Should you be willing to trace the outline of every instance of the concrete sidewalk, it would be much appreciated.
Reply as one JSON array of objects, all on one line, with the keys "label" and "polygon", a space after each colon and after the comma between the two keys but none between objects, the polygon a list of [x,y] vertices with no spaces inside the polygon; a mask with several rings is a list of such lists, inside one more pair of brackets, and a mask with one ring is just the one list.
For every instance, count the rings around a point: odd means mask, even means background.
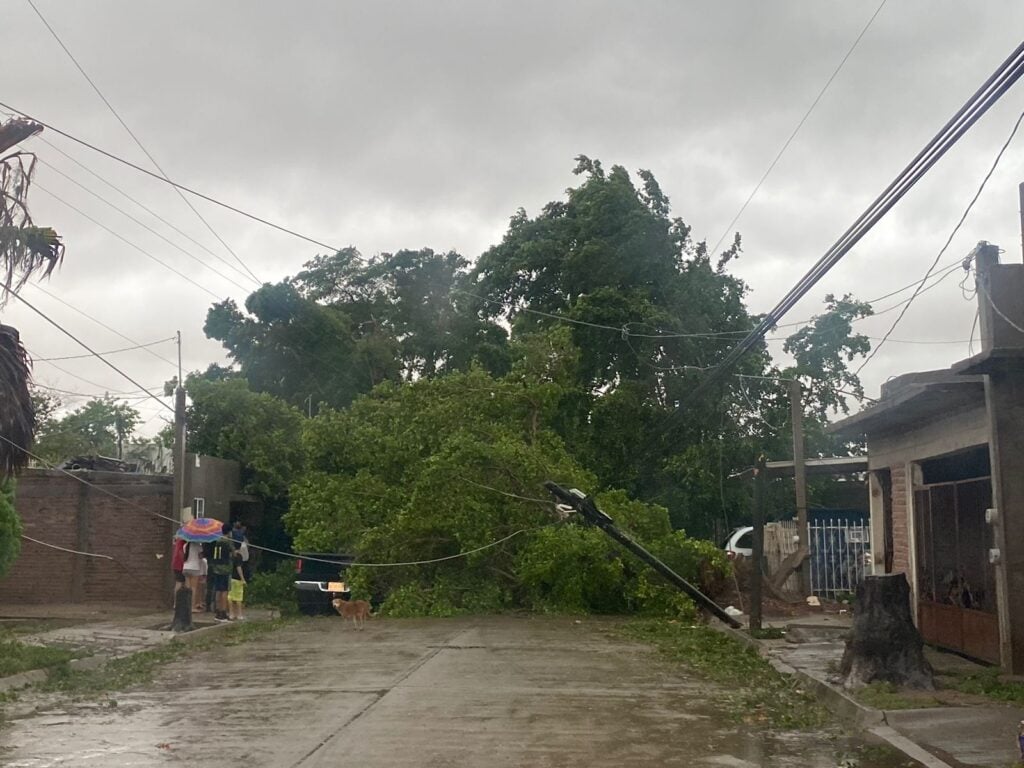
[{"label": "concrete sidewalk", "polygon": [[[54,621],[61,625],[52,629],[19,636],[18,641],[27,644],[65,648],[80,653],[83,657],[70,661],[69,666],[73,669],[88,669],[95,668],[110,660],[152,649],[173,641],[190,642],[238,622],[216,623],[212,613],[195,614],[193,618],[194,630],[178,633],[169,629],[174,614],[170,610],[141,613],[137,610],[114,611],[98,621],[95,613],[79,614],[75,621],[67,611],[38,612],[25,618]],[[44,670],[31,670],[0,679],[0,692],[22,687],[45,679],[48,673]],[[279,612],[261,609],[246,609],[246,622],[268,621],[277,617]],[[63,623],[73,621],[69,626]]]},{"label": "concrete sidewalk", "polygon": [[[791,668],[814,685],[833,708],[854,719],[862,726],[894,744],[902,738],[926,751],[934,759],[928,760],[920,755],[912,755],[927,766],[1009,766],[1017,761],[1019,754],[1016,744],[1018,724],[1024,719],[1024,708],[971,696],[955,697],[967,701],[963,706],[933,706],[917,709],[880,710],[863,705],[843,689],[836,672],[845,647],[843,637],[849,625],[849,617],[823,616],[776,622],[787,629],[787,640],[762,641],[762,647],[777,666]],[[926,653],[939,674],[944,670],[973,668],[979,671],[986,668],[957,656],[928,649]]]}]

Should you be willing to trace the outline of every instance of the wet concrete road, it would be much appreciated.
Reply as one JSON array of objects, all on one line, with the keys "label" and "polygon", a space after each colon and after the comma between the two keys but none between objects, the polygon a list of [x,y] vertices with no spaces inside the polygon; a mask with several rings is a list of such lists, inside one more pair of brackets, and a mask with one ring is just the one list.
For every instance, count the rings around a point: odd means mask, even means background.
[{"label": "wet concrete road", "polygon": [[95,703],[59,706],[5,723],[0,733],[0,763],[7,766],[146,766],[165,765],[311,768],[348,765],[370,768],[381,766],[836,766],[841,745],[821,734],[766,734],[729,723],[713,702],[724,693],[660,659],[654,652],[617,634],[614,620],[551,618],[489,617],[440,620],[373,620],[359,633],[338,619],[311,619],[243,645],[206,652],[167,665],[149,687],[114,695],[116,708]]}]

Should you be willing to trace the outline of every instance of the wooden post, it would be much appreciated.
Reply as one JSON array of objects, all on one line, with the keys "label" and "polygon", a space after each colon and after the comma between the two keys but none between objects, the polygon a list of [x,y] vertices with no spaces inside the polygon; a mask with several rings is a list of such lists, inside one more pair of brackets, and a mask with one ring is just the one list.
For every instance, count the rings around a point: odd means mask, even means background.
[{"label": "wooden post", "polygon": [[791,416],[793,435],[793,468],[799,543],[798,548],[803,554],[803,560],[798,571],[799,590],[804,597],[810,594],[810,585],[808,560],[809,554],[807,493],[804,439],[801,383],[794,379],[789,382],[791,405]]},{"label": "wooden post", "polygon": [[766,457],[762,454],[758,458],[755,468],[752,516],[753,536],[752,570],[751,575],[751,606],[749,620],[749,630],[758,630],[762,629],[762,593],[764,546],[764,496],[766,477]]},{"label": "wooden post", "polygon": [[187,516],[184,511],[187,502],[185,485],[186,475],[186,427],[185,416],[186,402],[185,391],[180,382],[175,391],[175,414],[174,421],[175,433],[174,456],[174,479],[172,493],[174,501],[174,509],[173,516],[181,522],[187,522]]}]

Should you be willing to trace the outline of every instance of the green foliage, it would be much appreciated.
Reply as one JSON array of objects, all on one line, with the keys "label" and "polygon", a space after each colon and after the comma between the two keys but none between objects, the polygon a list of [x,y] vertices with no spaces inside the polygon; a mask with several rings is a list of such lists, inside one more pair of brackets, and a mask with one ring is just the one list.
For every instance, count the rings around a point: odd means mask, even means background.
[{"label": "green foliage", "polygon": [[38,421],[33,452],[49,463],[56,464],[76,456],[100,455],[117,458],[141,421],[139,412],[126,403],[109,396],[91,400],[62,417],[56,417],[61,401],[45,394],[37,394],[33,397],[43,413]]},{"label": "green foliage", "polygon": [[875,681],[854,692],[855,697],[864,704],[870,707],[883,710],[919,709],[943,706],[941,702],[933,696],[927,693],[919,691],[902,691],[895,685],[889,682],[881,681]]},{"label": "green foliage", "polygon": [[638,620],[629,624],[625,630],[631,637],[651,643],[669,658],[678,661],[711,681],[724,685],[729,692],[723,703],[736,719],[749,725],[788,729],[818,728],[830,720],[827,712],[794,678],[781,675],[754,649],[723,633],[711,628],[661,620]]},{"label": "green foliage", "polygon": [[302,453],[300,442],[303,420],[298,410],[268,394],[253,392],[243,378],[211,381],[194,374],[188,378],[187,389],[191,402],[187,414],[189,449],[195,452],[239,461],[243,469],[243,481],[246,492],[266,498],[278,498],[286,495],[290,483],[301,467]]},{"label": "green foliage", "polygon": [[[671,210],[669,199],[650,170],[635,173],[580,155],[575,169],[581,181],[532,216],[517,210],[502,240],[471,263],[459,254],[419,248],[365,257],[353,247],[314,258],[296,276],[252,293],[242,309],[228,301],[209,311],[205,332],[223,343],[249,388],[318,412],[304,438],[308,463],[299,477],[290,477],[295,503],[289,514],[291,530],[310,548],[382,552],[425,549],[449,554],[471,539],[463,509],[450,508],[466,491],[440,475],[468,460],[468,478],[508,490],[514,486],[538,493],[533,483],[565,466],[586,474],[590,493],[615,488],[668,509],[671,526],[710,538],[749,516],[749,486],[727,479],[765,452],[774,460],[791,456],[790,411],[785,378],[798,378],[804,386],[808,454],[845,450],[824,432],[827,416],[846,407],[844,390],[860,396],[860,383],[847,366],[869,348],[851,324],[872,310],[849,296],[826,296],[826,311],[786,341],[793,367],[776,366],[763,343],[744,356],[734,372],[695,403],[687,400],[694,387],[759,320],[745,308],[747,286],[727,269],[741,255],[738,233],[725,251],[714,255]],[[511,458],[538,467],[540,454],[561,457],[544,470],[509,476],[499,466],[512,444],[526,444],[527,451]],[[792,494],[780,483],[770,495],[768,517],[792,515]],[[478,533],[511,532],[472,502]],[[440,531],[421,510],[447,506],[456,522]]]},{"label": "green foliage", "polygon": [[[554,525],[546,497],[542,482],[553,477],[569,485],[593,489],[596,480],[573,460],[562,440],[547,425],[558,411],[563,391],[559,376],[572,366],[572,354],[561,354],[555,333],[531,348],[550,352],[525,357],[500,379],[478,369],[401,385],[383,385],[342,412],[325,412],[309,422],[304,437],[307,470],[293,486],[286,524],[299,550],[356,553],[362,561],[398,563],[450,558],[441,562],[382,569],[352,569],[348,577],[355,594],[383,599],[382,612],[391,615],[444,615],[521,607],[555,612],[634,611],[693,616],[693,604],[648,572],[647,567],[620,552],[601,531],[570,524]],[[632,500],[623,491],[611,491],[597,497],[603,508],[686,577],[712,586],[728,572],[727,560],[711,543],[695,541],[672,529],[666,509]],[[501,545],[459,558],[451,558],[508,537]]]},{"label": "green foliage", "polygon": [[52,669],[64,665],[81,654],[66,649],[26,644],[13,638],[0,635],[0,677],[5,677],[28,671],[42,669]]},{"label": "green foliage", "polygon": [[993,700],[1020,705],[1024,704],[1024,684],[1016,681],[1002,679],[1002,671],[997,668],[989,668],[971,672],[954,674],[949,672],[944,673],[942,680],[943,687],[949,688],[964,693],[982,696]]},{"label": "green foliage", "polygon": [[255,573],[246,586],[245,598],[247,604],[256,607],[269,607],[278,609],[284,615],[297,612],[294,583],[295,577],[295,568],[294,561],[288,559],[279,562],[275,569]]},{"label": "green foliage", "polygon": [[0,480],[0,579],[8,572],[20,553],[21,545],[22,524],[15,509],[14,496],[14,480]]}]

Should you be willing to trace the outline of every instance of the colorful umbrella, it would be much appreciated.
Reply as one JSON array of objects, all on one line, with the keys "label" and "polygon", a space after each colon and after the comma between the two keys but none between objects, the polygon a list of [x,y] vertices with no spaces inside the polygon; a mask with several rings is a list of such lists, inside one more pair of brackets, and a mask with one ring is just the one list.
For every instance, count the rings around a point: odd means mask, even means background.
[{"label": "colorful umbrella", "polygon": [[187,541],[200,542],[211,542],[221,538],[223,523],[217,519],[201,517],[186,522],[176,533],[176,537]]}]

